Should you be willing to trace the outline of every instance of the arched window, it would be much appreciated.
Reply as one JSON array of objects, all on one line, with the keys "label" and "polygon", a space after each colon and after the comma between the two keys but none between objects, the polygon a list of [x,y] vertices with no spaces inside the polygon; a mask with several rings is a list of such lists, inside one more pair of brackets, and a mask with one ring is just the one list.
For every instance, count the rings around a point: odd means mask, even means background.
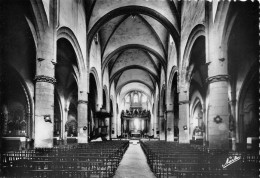
[{"label": "arched window", "polygon": [[134,98],[133,102],[136,103],[138,102],[138,96],[139,95],[135,94],[133,100]]}]

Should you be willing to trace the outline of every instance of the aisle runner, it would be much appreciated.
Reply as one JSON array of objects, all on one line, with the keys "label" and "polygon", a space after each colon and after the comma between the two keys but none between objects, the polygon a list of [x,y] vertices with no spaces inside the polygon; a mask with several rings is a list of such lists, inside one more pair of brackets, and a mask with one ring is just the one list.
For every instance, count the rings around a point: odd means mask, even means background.
[{"label": "aisle runner", "polygon": [[139,144],[136,145],[130,144],[128,149],[124,155],[122,160],[115,174],[114,178],[155,178],[154,174],[151,171],[147,163],[147,160]]}]

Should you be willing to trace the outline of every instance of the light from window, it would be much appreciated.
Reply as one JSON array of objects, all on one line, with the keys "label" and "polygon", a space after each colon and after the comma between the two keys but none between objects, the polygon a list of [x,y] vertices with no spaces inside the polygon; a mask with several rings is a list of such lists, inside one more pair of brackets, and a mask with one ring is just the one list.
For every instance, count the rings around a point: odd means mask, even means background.
[{"label": "light from window", "polygon": [[134,96],[134,103],[137,103],[138,101],[138,95],[136,93]]}]

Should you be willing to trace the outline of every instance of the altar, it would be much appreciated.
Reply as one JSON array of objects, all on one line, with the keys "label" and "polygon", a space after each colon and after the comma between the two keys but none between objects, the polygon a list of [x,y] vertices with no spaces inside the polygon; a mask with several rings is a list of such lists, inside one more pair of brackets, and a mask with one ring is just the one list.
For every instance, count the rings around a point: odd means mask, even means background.
[{"label": "altar", "polygon": [[141,110],[137,112],[123,112],[122,116],[121,114],[122,123],[122,135],[124,135],[126,137],[141,137],[144,135],[146,135],[149,130],[150,114],[150,112],[148,111],[141,111]]},{"label": "altar", "polygon": [[130,136],[133,137],[141,137],[141,131],[139,130],[132,130]]}]

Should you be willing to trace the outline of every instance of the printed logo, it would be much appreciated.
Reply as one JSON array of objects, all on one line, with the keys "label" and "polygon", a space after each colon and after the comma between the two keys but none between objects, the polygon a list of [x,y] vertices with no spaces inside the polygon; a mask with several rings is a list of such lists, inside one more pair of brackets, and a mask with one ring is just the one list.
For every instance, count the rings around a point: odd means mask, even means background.
[{"label": "printed logo", "polygon": [[235,157],[229,156],[231,157],[227,158],[226,162],[223,166],[222,164],[222,167],[225,168],[237,161],[241,159],[241,156],[233,156]]}]

